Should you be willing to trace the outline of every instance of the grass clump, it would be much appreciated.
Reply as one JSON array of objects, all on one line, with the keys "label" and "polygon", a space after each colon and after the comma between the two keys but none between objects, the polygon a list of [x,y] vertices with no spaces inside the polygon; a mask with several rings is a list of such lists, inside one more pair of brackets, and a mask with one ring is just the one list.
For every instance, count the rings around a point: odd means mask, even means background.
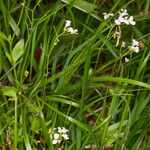
[{"label": "grass clump", "polygon": [[126,1],[122,2],[118,0],[110,1],[81,1],[73,0],[43,1],[39,0],[35,1],[28,0],[18,1],[5,1],[1,0],[0,5],[0,103],[0,149],[25,149],[29,150],[34,149],[67,150],[98,149],[141,149],[146,150],[150,148],[150,112],[149,108],[150,104],[150,74],[149,61],[150,53],[149,48],[150,44],[149,21],[149,0],[139,1]]}]

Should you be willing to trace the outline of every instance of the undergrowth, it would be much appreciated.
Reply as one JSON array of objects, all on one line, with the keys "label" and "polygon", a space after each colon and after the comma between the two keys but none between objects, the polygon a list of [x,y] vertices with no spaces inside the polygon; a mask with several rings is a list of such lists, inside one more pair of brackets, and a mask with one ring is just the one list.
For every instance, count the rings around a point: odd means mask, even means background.
[{"label": "undergrowth", "polygon": [[121,150],[125,149],[132,150],[139,149],[146,150],[150,149],[150,65],[150,0],[129,0],[131,1],[109,0],[60,0],[56,1],[40,0],[33,1],[29,0],[24,0],[20,1],[16,0],[0,0],[0,117],[0,149],[4,150],[8,149],[29,150],[43,149],[56,150],[77,150],[88,149],[95,150],[106,149]]}]

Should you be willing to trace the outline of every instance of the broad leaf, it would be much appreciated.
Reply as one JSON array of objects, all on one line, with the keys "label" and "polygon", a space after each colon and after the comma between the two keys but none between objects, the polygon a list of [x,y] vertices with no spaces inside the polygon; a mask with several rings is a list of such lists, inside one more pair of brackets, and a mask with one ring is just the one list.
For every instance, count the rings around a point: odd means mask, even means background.
[{"label": "broad leaf", "polygon": [[15,87],[5,86],[5,87],[1,89],[1,90],[3,94],[4,95],[9,97],[16,98],[17,97],[16,93],[17,91]]},{"label": "broad leaf", "polygon": [[22,38],[15,46],[13,49],[12,54],[12,58],[14,63],[18,62],[17,61],[22,55],[24,51],[24,41]]}]

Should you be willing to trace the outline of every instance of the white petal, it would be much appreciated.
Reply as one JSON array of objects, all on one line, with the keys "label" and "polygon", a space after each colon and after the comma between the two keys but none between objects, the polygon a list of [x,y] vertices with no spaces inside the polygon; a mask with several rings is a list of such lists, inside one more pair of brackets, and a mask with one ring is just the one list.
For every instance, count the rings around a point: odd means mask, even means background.
[{"label": "white petal", "polygon": [[62,133],[65,133],[69,131],[65,128],[63,127],[62,127]]},{"label": "white petal", "polygon": [[128,62],[129,60],[126,56],[125,58],[125,62]]},{"label": "white petal", "polygon": [[115,21],[116,25],[121,25],[121,23],[117,18]]},{"label": "white petal", "polygon": [[114,16],[114,14],[113,13],[109,13],[110,16]]},{"label": "white petal", "polygon": [[123,16],[128,16],[127,10],[125,9],[123,9],[119,12],[120,16],[125,17]]},{"label": "white petal", "polygon": [[70,32],[72,34],[74,30],[72,29],[74,28],[70,27],[68,28],[68,32]]},{"label": "white petal", "polygon": [[61,133],[62,131],[61,127],[58,127],[58,132]]},{"label": "white petal", "polygon": [[135,47],[134,50],[137,54],[139,51],[139,47]]},{"label": "white petal", "polygon": [[107,13],[103,13],[104,19],[105,21],[108,17]]},{"label": "white petal", "polygon": [[53,144],[57,144],[57,140],[53,140],[52,143]]},{"label": "white petal", "polygon": [[54,139],[58,139],[59,138],[59,134],[57,133],[54,134]]},{"label": "white petal", "polygon": [[139,42],[134,39],[132,41],[132,46],[139,46]]},{"label": "white petal", "polygon": [[133,16],[130,16],[130,18],[128,20],[131,25],[135,25],[137,23],[133,20]]},{"label": "white petal", "polygon": [[119,17],[118,19],[120,22],[124,22],[124,18],[123,17]]},{"label": "white petal", "polygon": [[124,22],[125,24],[129,25],[129,21],[125,19]]},{"label": "white petal", "polygon": [[78,34],[78,30],[76,28],[73,32],[73,34]]},{"label": "white petal", "polygon": [[66,140],[70,139],[69,138],[67,134],[63,134],[62,137]]},{"label": "white petal", "polygon": [[64,21],[67,22],[65,24],[65,28],[69,27],[71,23],[71,21],[69,20]]},{"label": "white petal", "polygon": [[103,15],[106,15],[108,13],[104,12]]},{"label": "white petal", "polygon": [[107,20],[108,19],[108,15],[104,15],[104,20]]},{"label": "white petal", "polygon": [[130,23],[131,25],[135,25],[137,23],[134,21],[130,21]]}]

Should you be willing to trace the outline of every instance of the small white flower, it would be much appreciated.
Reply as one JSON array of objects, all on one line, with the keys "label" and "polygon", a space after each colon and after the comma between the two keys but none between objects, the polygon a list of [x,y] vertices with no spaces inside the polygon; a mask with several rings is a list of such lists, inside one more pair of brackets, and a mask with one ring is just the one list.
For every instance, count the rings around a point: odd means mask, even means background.
[{"label": "small white flower", "polygon": [[118,18],[121,23],[125,22],[125,17],[123,18],[124,17],[120,17]]},{"label": "small white flower", "polygon": [[112,13],[103,13],[104,19],[105,20],[106,20],[110,17],[113,17],[115,15]]},{"label": "small white flower", "polygon": [[76,29],[72,29],[74,28],[70,27],[66,30],[72,34],[78,34],[78,30]]},{"label": "small white flower", "polygon": [[62,134],[62,137],[66,140],[70,139],[68,138],[70,137],[66,134]]},{"label": "small white flower", "polygon": [[124,19],[123,23],[127,24],[128,26],[130,24],[128,18],[129,17],[124,17]]},{"label": "small white flower", "polygon": [[134,39],[132,41],[132,46],[139,46],[139,42]]},{"label": "small white flower", "polygon": [[59,145],[61,142],[61,140],[56,140],[55,138],[52,142],[53,145],[54,143],[54,145],[58,143]]},{"label": "small white flower", "polygon": [[66,22],[65,25],[66,26],[63,28],[67,29],[65,28],[70,27],[71,23],[71,21],[69,20],[64,21]]},{"label": "small white flower", "polygon": [[116,25],[121,25],[121,21],[118,19],[115,20]]},{"label": "small white flower", "polygon": [[132,41],[132,46],[130,46],[130,49],[135,52],[138,53],[139,51],[139,42],[134,39]]},{"label": "small white flower", "polygon": [[136,23],[137,22],[133,21],[133,16],[130,16],[128,20],[131,25],[135,25]]},{"label": "small white flower", "polygon": [[139,47],[131,46],[130,49],[137,53],[139,52]]},{"label": "small white flower", "polygon": [[58,139],[60,135],[57,133],[54,134],[54,139]]},{"label": "small white flower", "polygon": [[126,56],[125,58],[125,62],[129,62],[129,60]]},{"label": "small white flower", "polygon": [[[73,29],[70,25],[71,25],[71,21],[69,20],[64,21],[66,22],[65,25],[64,30],[65,32],[69,32],[71,34],[78,34],[78,30],[77,29]],[[57,43],[56,42],[56,44],[57,44]]]},{"label": "small white flower", "polygon": [[119,11],[120,16],[125,17],[123,16],[128,16],[127,10],[125,9],[121,9],[120,13]]},{"label": "small white flower", "polygon": [[57,144],[57,140],[53,140],[52,143],[52,144],[56,145],[54,144]]},{"label": "small white flower", "polygon": [[63,128],[58,127],[58,132],[60,133],[64,133],[64,134],[68,132],[69,132],[66,128],[62,127]]},{"label": "small white flower", "polygon": [[60,143],[61,141],[60,137],[61,139],[60,134],[56,133],[54,135],[54,140],[51,142],[54,144]]},{"label": "small white flower", "polygon": [[50,137],[53,137],[52,142],[52,144],[55,144],[53,145],[61,143],[62,140],[68,140],[69,138],[68,134],[66,133],[69,132],[66,128],[62,127],[58,127],[58,128],[54,130],[53,128],[53,131],[50,131],[50,134],[51,132],[53,136]]}]

